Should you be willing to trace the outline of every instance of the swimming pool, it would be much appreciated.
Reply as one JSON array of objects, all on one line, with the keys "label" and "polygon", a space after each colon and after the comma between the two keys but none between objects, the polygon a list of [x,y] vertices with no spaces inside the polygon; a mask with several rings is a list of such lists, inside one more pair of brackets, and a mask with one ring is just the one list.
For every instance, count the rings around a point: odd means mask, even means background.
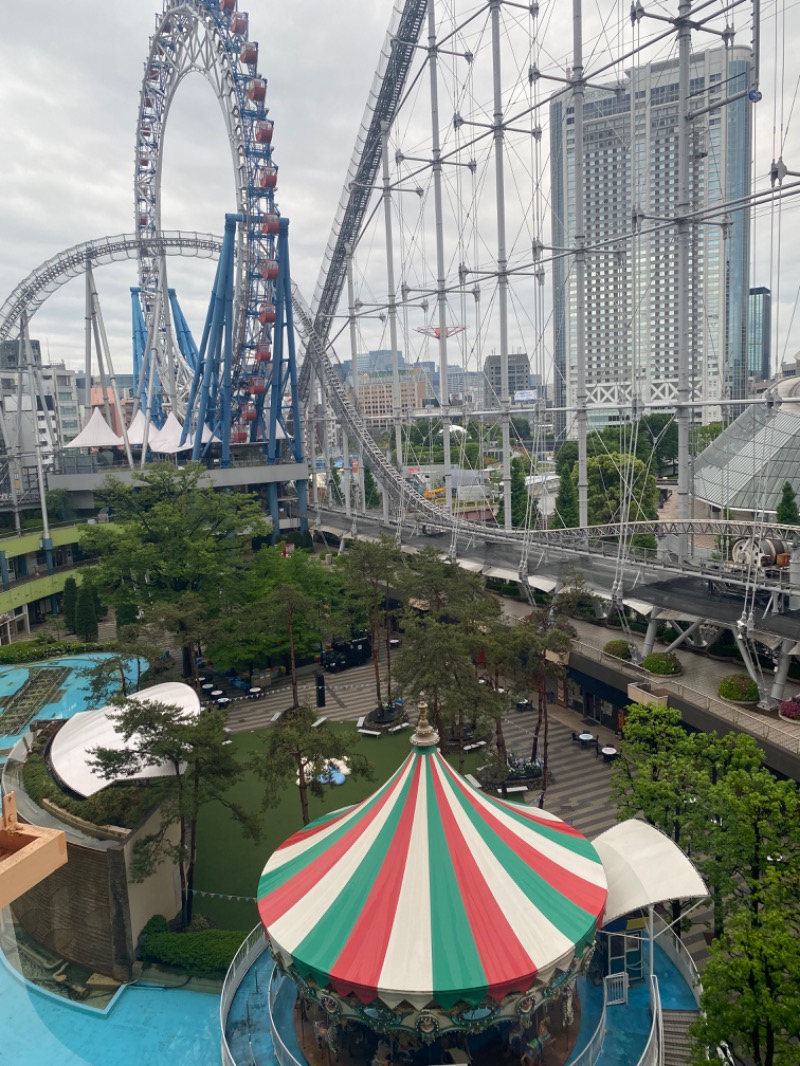
[{"label": "swimming pool", "polygon": [[106,1016],[40,993],[20,979],[0,951],[0,1062],[5,1066],[128,1066],[168,1064],[172,1066],[217,1066],[220,1060],[219,996],[177,988],[165,989],[132,985],[125,990]]},{"label": "swimming pool", "polygon": [[[104,659],[112,657],[110,653],[95,654],[61,658],[21,665],[0,667],[0,751],[12,748],[28,728],[30,721],[69,718],[79,712],[99,706],[97,699],[92,701],[89,680],[81,674],[82,670]],[[128,683],[135,689],[140,667],[132,658],[125,672]],[[21,699],[27,688],[30,697],[27,704]]]}]

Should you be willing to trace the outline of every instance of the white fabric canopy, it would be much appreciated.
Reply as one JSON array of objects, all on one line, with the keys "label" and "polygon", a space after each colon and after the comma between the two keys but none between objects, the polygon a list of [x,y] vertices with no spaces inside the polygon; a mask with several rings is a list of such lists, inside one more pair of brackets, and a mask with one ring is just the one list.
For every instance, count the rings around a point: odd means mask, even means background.
[{"label": "white fabric canopy", "polygon": [[558,582],[554,579],[537,574],[529,574],[527,577],[527,582],[529,586],[536,588],[547,593],[553,592],[556,589]]},{"label": "white fabric canopy", "polygon": [[518,582],[520,579],[519,573],[511,569],[497,566],[490,566],[484,572],[486,577],[511,582]]},{"label": "white fabric canopy", "polygon": [[632,911],[668,900],[700,898],[708,896],[708,889],[692,863],[674,842],[659,830],[640,819],[631,819],[614,826],[591,841],[600,857],[608,884],[608,896],[603,920],[604,924]]},{"label": "white fabric canopy", "polygon": [[[144,440],[145,422],[144,412],[139,408],[127,429],[128,442],[132,446],[141,446]],[[153,432],[153,426],[149,432]]]},{"label": "white fabric canopy", "polygon": [[[99,709],[76,714],[64,724],[56,735],[51,746],[51,760],[55,772],[68,788],[85,797],[92,796],[112,783],[112,779],[101,777],[89,763],[93,758],[92,752],[99,747],[122,751],[126,745],[124,738],[117,731],[117,726],[110,716],[118,712],[119,708],[112,705]],[[197,715],[200,711],[200,702],[197,693],[187,685],[177,682],[167,682],[137,693],[129,698],[142,703],[156,702],[179,707],[184,715]],[[144,767],[135,777],[121,776],[113,780],[138,780],[146,778],[169,776],[173,773],[172,765],[164,764]]]},{"label": "white fabric canopy", "polygon": [[164,454],[174,454],[179,450],[183,426],[172,412],[170,412],[164,425],[160,430],[155,430],[152,424],[148,435],[148,445],[152,451]]},{"label": "white fabric canopy", "polygon": [[648,617],[652,612],[654,608],[653,604],[642,601],[632,597],[625,597],[622,602],[625,606],[629,607],[639,614]]},{"label": "white fabric canopy", "polygon": [[[202,444],[208,444],[209,442],[220,443],[219,438],[213,435],[211,429],[205,424],[202,429],[201,438]],[[194,434],[190,432],[186,442],[175,450],[181,452],[192,450],[194,445]]]},{"label": "white fabric canopy", "polygon": [[63,446],[68,449],[86,448],[114,447],[123,444],[122,440],[108,425],[102,415],[99,408],[95,408],[87,425],[73,440]]},{"label": "white fabric canopy", "polygon": [[457,565],[464,569],[474,573],[480,573],[483,569],[485,564],[476,560],[459,558],[457,561]]}]

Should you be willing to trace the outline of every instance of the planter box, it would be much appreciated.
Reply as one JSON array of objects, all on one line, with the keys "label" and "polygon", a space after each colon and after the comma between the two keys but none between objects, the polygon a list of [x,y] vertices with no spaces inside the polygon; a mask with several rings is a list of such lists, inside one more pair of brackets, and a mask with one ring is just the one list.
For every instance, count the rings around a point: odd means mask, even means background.
[{"label": "planter box", "polygon": [[786,717],[779,709],[778,713],[778,717],[782,720],[788,723],[800,726],[800,718],[794,718]]},{"label": "planter box", "polygon": [[668,690],[650,682],[639,682],[637,683],[629,683],[627,690],[628,698],[637,703],[642,705],[661,704],[667,705],[670,694]]}]

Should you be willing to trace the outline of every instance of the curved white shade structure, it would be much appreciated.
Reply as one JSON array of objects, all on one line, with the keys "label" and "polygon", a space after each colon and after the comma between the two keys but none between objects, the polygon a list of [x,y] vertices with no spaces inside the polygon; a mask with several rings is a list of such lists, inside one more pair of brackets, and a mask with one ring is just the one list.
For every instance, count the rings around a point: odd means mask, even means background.
[{"label": "curved white shade structure", "polygon": [[632,911],[672,899],[704,898],[708,893],[708,889],[693,864],[675,843],[658,829],[639,819],[629,819],[610,828],[592,841],[601,860],[608,884],[608,894],[603,922],[605,924]]},{"label": "curved white shade structure", "polygon": [[[59,779],[71,790],[84,797],[92,796],[117,780],[131,781],[172,775],[173,768],[169,763],[144,767],[135,776],[123,775],[113,779],[103,777],[89,764],[93,759],[92,752],[99,747],[122,751],[126,745],[111,716],[119,712],[119,708],[112,705],[103,708],[76,714],[64,724],[54,738],[50,751],[52,766]],[[200,711],[200,702],[197,693],[187,685],[177,682],[167,682],[135,694],[129,698],[142,703],[160,703],[179,707],[183,715],[197,715]]]}]

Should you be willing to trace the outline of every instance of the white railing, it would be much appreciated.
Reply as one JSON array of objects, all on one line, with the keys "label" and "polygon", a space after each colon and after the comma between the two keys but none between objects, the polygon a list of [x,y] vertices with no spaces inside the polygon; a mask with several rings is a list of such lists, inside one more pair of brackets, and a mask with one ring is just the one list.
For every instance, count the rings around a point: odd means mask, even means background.
[{"label": "white railing", "polygon": [[222,1066],[236,1066],[236,1062],[229,1048],[226,1037],[227,1023],[231,1003],[243,979],[254,963],[266,949],[267,943],[263,927],[259,924],[248,935],[240,946],[233,958],[225,977],[222,988],[220,1002],[221,1052]]},{"label": "white railing", "polygon": [[605,1006],[621,1004],[627,1004],[628,1000],[628,991],[629,981],[627,972],[623,972],[607,975],[604,979],[604,1002]]},{"label": "white railing", "polygon": [[657,978],[651,975],[650,1002],[652,1017],[651,1028],[646,1045],[637,1066],[662,1066],[664,1058],[663,1045],[663,1023]]},{"label": "white railing", "polygon": [[275,1023],[273,1013],[273,1007],[279,993],[281,982],[288,979],[283,977],[275,967],[271,975],[268,994],[268,1005],[270,1029],[273,1045],[273,1049],[278,1066],[306,1066],[296,1059],[288,1049],[282,1039]]},{"label": "white railing", "polygon": [[570,1066],[593,1066],[599,1059],[602,1052],[606,1029],[606,1005],[604,1000],[600,1021],[595,1031],[589,1040],[586,1046],[579,1056],[570,1062]]},{"label": "white railing", "polygon": [[700,997],[702,989],[701,980],[695,963],[687,948],[657,912],[653,912],[653,933],[657,942],[679,971],[690,988],[699,1007]]}]

